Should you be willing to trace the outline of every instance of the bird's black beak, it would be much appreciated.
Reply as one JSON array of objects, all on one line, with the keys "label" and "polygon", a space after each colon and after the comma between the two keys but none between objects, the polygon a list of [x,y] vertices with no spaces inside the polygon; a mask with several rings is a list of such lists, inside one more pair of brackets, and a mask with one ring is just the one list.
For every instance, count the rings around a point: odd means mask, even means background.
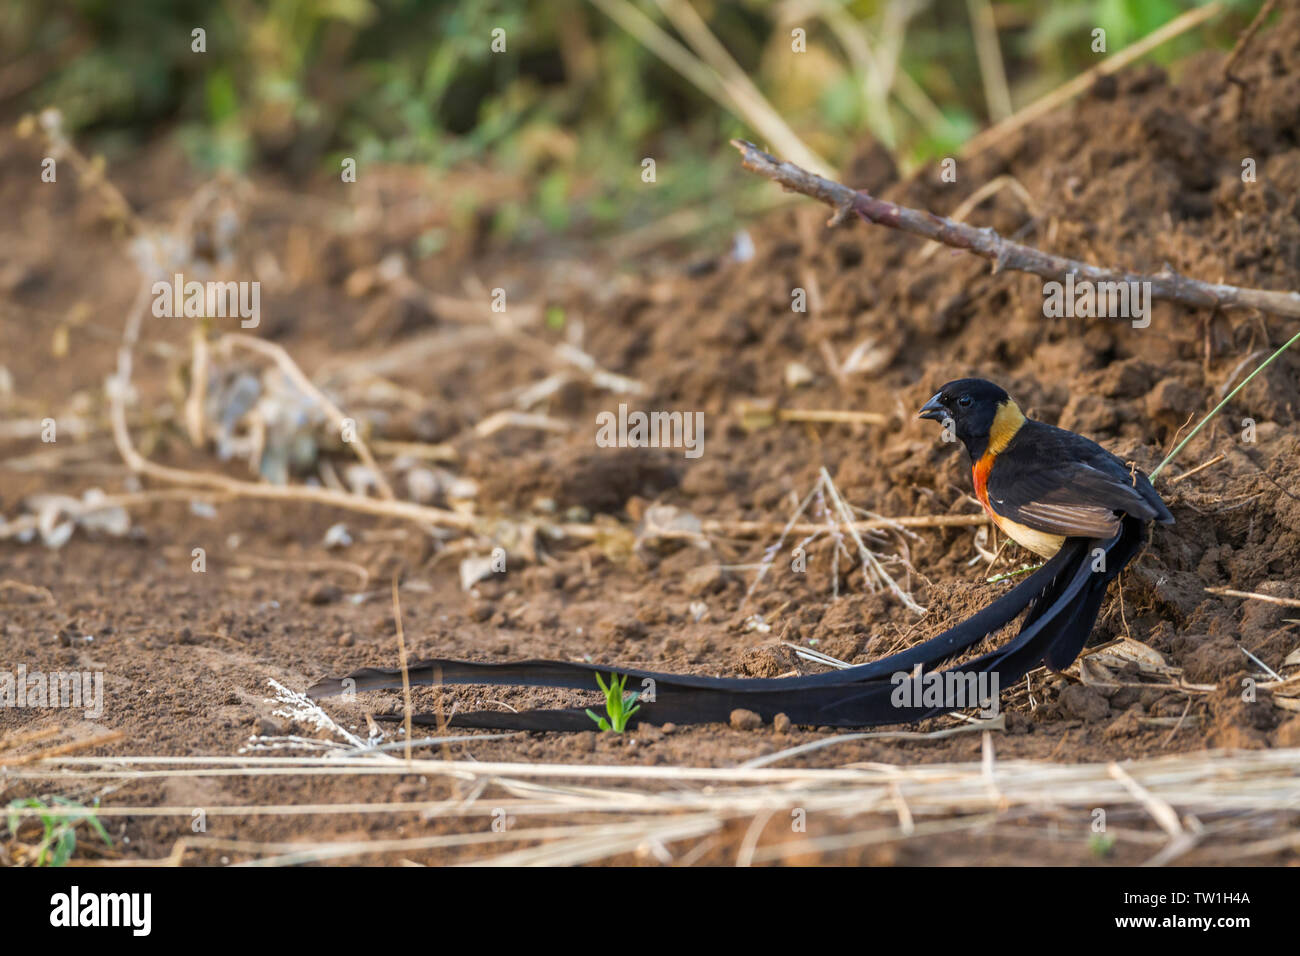
[{"label": "bird's black beak", "polygon": [[947,418],[951,417],[949,412],[945,406],[940,402],[940,395],[936,394],[922,406],[918,413],[920,418],[938,421],[942,421]]}]

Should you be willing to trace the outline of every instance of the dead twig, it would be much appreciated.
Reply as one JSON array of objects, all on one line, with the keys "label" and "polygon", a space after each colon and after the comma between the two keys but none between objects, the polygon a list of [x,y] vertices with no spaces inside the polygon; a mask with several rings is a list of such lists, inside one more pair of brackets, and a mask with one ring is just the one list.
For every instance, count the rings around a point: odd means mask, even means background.
[{"label": "dead twig", "polygon": [[1099,77],[1116,73],[1170,40],[1219,15],[1224,9],[1224,3],[1214,1],[1188,11],[1165,24],[1151,33],[1025,107],[1009,117],[968,140],[958,154],[963,158],[968,158],[1062,105],[1090,88]]},{"label": "dead twig", "polygon": [[[987,182],[960,203],[950,218],[954,221],[964,222],[971,211],[990,197],[1009,187],[1030,213],[1032,220],[1040,219],[1039,208],[1025,187],[1015,177],[1003,174]],[[931,241],[924,246],[919,256],[920,262],[928,261],[940,247],[939,243]]]},{"label": "dead twig", "polygon": [[990,228],[978,228],[940,216],[878,199],[778,159],[745,140],[733,139],[731,143],[741,154],[744,167],[775,182],[785,188],[818,200],[836,209],[832,223],[855,213],[869,223],[889,227],[975,254],[992,261],[996,271],[1009,269],[1033,274],[1049,280],[1064,282],[1068,274],[1093,283],[1149,283],[1151,298],[1199,308],[1251,308],[1288,317],[1300,317],[1300,293],[1251,289],[1197,280],[1178,275],[1168,268],[1157,274],[1141,274],[1096,265],[1045,252],[1006,239]]},{"label": "dead twig", "polygon": [[28,731],[24,731],[0,737],[0,750],[9,749],[26,744],[49,739],[64,733],[61,727],[51,727]]},{"label": "dead twig", "polygon": [[1170,485],[1176,484],[1208,468],[1225,460],[1227,454],[1221,453],[1220,454],[1180,475],[1174,477],[1169,480]]},{"label": "dead twig", "polygon": [[776,416],[782,421],[802,422],[885,425],[889,423],[889,416],[878,413],[827,409],[819,410],[779,409]]},{"label": "dead twig", "polygon": [[[13,591],[39,598],[43,603],[53,606],[58,603],[48,588],[10,579],[0,580],[0,594]],[[4,604],[14,603],[5,600]]]},{"label": "dead twig", "polygon": [[528,428],[558,433],[570,432],[572,426],[569,422],[542,414],[520,412],[511,410],[503,410],[489,416],[478,423],[473,429],[479,437],[488,437],[508,427]]},{"label": "dead twig", "polygon": [[15,767],[31,764],[51,758],[61,757],[104,744],[116,742],[125,738],[125,732],[113,731],[94,737],[70,742],[52,747],[23,756],[0,756],[0,766]]},{"label": "dead twig", "polygon": [[120,395],[120,387],[115,383],[110,389],[110,409],[115,440],[123,460],[135,472],[170,484],[225,493],[235,497],[283,501],[300,501],[327,505],[345,510],[465,530],[473,530],[478,522],[474,516],[399,500],[386,501],[313,486],[285,486],[237,480],[219,474],[185,470],[157,464],[143,457],[132,444],[126,422],[124,401]]},{"label": "dead twig", "polygon": [[380,454],[394,457],[402,456],[442,463],[453,463],[459,459],[459,454],[454,447],[446,443],[432,444],[421,442],[376,439],[373,443],[373,449]]},{"label": "dead twig", "polygon": [[241,555],[231,559],[232,565],[243,565],[253,568],[261,568],[269,570],[290,571],[347,573],[356,577],[361,591],[368,587],[370,579],[369,571],[363,566],[354,562],[329,560],[283,560],[254,555]]},{"label": "dead twig", "polygon": [[[749,520],[705,519],[700,522],[700,529],[691,531],[666,529],[657,532],[656,537],[663,539],[684,538],[696,538],[700,535],[738,538],[779,533],[805,535],[826,531],[826,524],[822,522],[795,521],[786,526],[776,522]],[[990,518],[982,514],[917,515],[865,519],[841,524],[842,528],[862,532],[904,528],[970,527],[987,524]],[[595,525],[566,523],[559,528],[566,536],[578,539],[595,539],[605,532]],[[799,508],[794,515],[796,519],[802,514],[803,508]]]},{"label": "dead twig", "polygon": [[685,3],[664,1],[660,6],[695,50],[689,49],[666,32],[629,0],[590,0],[607,16],[718,104],[759,131],[767,139],[782,146],[790,154],[800,156],[805,165],[829,171],[830,166],[796,135],[720,44],[694,9]]},{"label": "dead twig", "polygon": [[141,232],[141,222],[123,195],[104,174],[105,164],[101,157],[87,158],[73,145],[63,127],[63,117],[58,109],[46,108],[37,115],[27,115],[18,123],[17,134],[22,139],[39,132],[46,142],[52,156],[61,162],[66,161],[77,172],[82,189],[99,194],[102,204],[104,218],[120,227],[129,238]]},{"label": "dead twig", "polygon": [[986,102],[991,116],[994,120],[1000,121],[1012,116],[1012,105],[993,12],[988,0],[966,0],[974,36],[978,63],[983,83]]},{"label": "dead twig", "polygon": [[[985,524],[990,520],[983,514],[964,515],[916,515],[853,521],[842,526],[858,532],[879,530],[897,527],[911,528],[926,527],[967,527]],[[707,520],[702,522],[701,531],[705,534],[721,534],[740,535],[763,534],[782,530],[783,526],[775,522]],[[789,531],[796,534],[809,534],[825,528],[824,523],[797,523],[790,526]]]},{"label": "dead twig", "polygon": [[403,625],[399,593],[398,579],[395,575],[392,581],[392,597],[395,626],[402,672],[404,711],[405,743],[404,752],[406,761],[412,760],[411,748],[412,736],[412,701]]},{"label": "dead twig", "polygon": [[[153,491],[103,496],[90,501],[69,501],[63,509],[63,514],[72,519],[78,519],[90,514],[116,508],[128,509],[142,507],[164,501],[182,501],[191,502],[199,498],[226,497],[207,491],[190,491],[179,489],[162,489]],[[39,530],[41,515],[29,514],[17,517],[9,521],[0,521],[0,541],[25,533]]]},{"label": "dead twig", "polygon": [[160,465],[147,459],[134,447],[127,424],[126,407],[131,390],[132,357],[150,287],[147,277],[142,277],[141,291],[127,315],[122,343],[118,351],[117,371],[106,387],[114,442],[124,462],[132,471],[170,484],[222,492],[237,497],[284,501],[306,501],[358,512],[399,518],[425,524],[471,531],[478,520],[473,516],[398,500],[379,500],[345,492],[310,486],[286,486],[236,480],[220,474],[192,471]]},{"label": "dead twig", "polygon": [[1234,75],[1233,68],[1244,53],[1268,17],[1276,6],[1278,0],[1266,0],[1254,19],[1243,33],[1239,37],[1223,67],[1223,75],[1224,79],[1235,84],[1241,85],[1242,81]]},{"label": "dead twig", "polygon": [[1300,600],[1273,596],[1256,592],[1249,592],[1226,588],[1205,588],[1206,593],[1222,596],[1258,600],[1268,603],[1288,607],[1300,607]]},{"label": "dead twig", "polygon": [[339,428],[345,442],[353,447],[361,461],[371,472],[382,497],[389,500],[395,500],[395,495],[354,422],[346,417],[338,407],[314,385],[283,347],[243,333],[227,333],[218,340],[217,346],[227,348],[239,347],[257,352],[273,360],[297,388],[317,402],[334,425]]},{"label": "dead twig", "polygon": [[1118,763],[1112,762],[1107,767],[1108,774],[1122,785],[1147,811],[1159,826],[1172,838],[1179,838],[1185,831],[1177,814],[1167,801],[1153,794],[1125,771]]},{"label": "dead twig", "polygon": [[886,425],[892,420],[889,415],[876,412],[829,409],[788,409],[778,407],[774,399],[743,400],[736,403],[734,410],[744,428],[751,430],[769,427],[778,421],[793,422]]}]

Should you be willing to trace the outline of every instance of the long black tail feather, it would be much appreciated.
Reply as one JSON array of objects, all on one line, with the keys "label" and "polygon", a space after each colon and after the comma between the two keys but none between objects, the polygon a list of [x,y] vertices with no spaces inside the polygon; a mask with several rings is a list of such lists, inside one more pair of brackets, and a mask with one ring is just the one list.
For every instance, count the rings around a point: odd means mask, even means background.
[{"label": "long black tail feather", "polygon": [[[845,669],[793,678],[751,679],[712,678],[706,676],[669,674],[633,668],[614,668],[614,673],[657,680],[663,688],[713,688],[731,686],[749,691],[774,689],[801,690],[822,685],[835,685],[876,678],[914,667],[918,663],[927,668],[954,656],[1008,623],[1043,592],[1070,562],[1074,552],[1065,548],[1023,582],[966,620],[926,642],[877,661]],[[408,666],[411,685],[464,684],[545,686],[558,688],[593,689],[595,673],[610,673],[610,666],[573,662],[538,660],[498,663],[430,659]],[[342,678],[324,679],[307,690],[310,696],[318,698],[345,693],[402,687],[401,670],[392,668],[362,668]]]},{"label": "long black tail feather", "polygon": [[[595,690],[597,673],[627,677],[629,690],[653,688],[654,700],[644,700],[627,725],[726,722],[733,709],[746,708],[768,721],[780,712],[799,724],[853,727],[916,721],[954,708],[911,702],[922,695],[905,693],[903,674],[928,673],[1011,622],[1025,607],[1031,607],[1016,637],[998,649],[941,672],[954,680],[984,673],[997,676],[996,687],[1007,688],[1045,659],[1054,669],[1066,668],[1078,653],[1091,630],[1108,584],[1141,546],[1143,523],[1126,517],[1119,534],[1108,542],[1071,538],[1051,560],[1011,590],[960,624],[917,646],[870,663],[826,673],[790,678],[727,678],[674,674],[618,666],[539,660],[495,664],[452,660],[428,660],[410,666],[409,678],[412,685],[455,684],[513,685]],[[595,728],[584,707],[516,712],[484,711],[453,714],[446,724],[462,727],[548,731],[581,731]],[[319,698],[347,692],[398,688],[402,685],[401,669],[364,668],[340,678],[322,680],[307,690],[310,697]],[[430,726],[443,722],[434,714],[413,715],[413,723]],[[1099,547],[1104,557],[1098,562],[1093,550]]]},{"label": "long black tail feather", "polygon": [[1144,536],[1144,525],[1138,519],[1127,517],[1123,520],[1119,534],[1099,557],[1105,563],[1099,568],[1095,567],[1098,557],[1095,550],[1090,551],[1086,559],[1093,573],[1088,582],[1085,595],[1071,613],[1059,615],[1057,629],[1045,659],[1049,667],[1058,671],[1067,668],[1080,653],[1094,625],[1109,584],[1141,550]]}]

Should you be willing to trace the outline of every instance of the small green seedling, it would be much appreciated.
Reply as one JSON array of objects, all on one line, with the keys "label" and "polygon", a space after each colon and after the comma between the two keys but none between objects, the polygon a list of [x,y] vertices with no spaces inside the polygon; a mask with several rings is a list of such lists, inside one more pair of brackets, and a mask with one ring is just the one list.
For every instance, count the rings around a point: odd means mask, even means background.
[{"label": "small green seedling", "polygon": [[1090,835],[1088,845],[1089,849],[1093,855],[1099,858],[1103,858],[1109,856],[1112,852],[1116,843],[1116,838],[1109,834],[1095,833]]},{"label": "small green seedling", "polygon": [[1016,569],[986,578],[986,583],[996,583],[1030,572],[1035,571],[1044,566],[1042,562],[1037,564],[1025,564]]},{"label": "small green seedling", "polygon": [[[108,847],[112,845],[112,841],[92,809],[84,807],[74,801],[56,796],[51,801],[61,806],[77,808],[80,812],[65,814],[38,814],[45,831],[37,847],[37,866],[61,867],[66,865],[75,851],[77,839],[76,830],[80,822],[86,821]],[[10,832],[15,835],[24,817],[12,811],[29,808],[47,810],[51,807],[35,798],[12,800],[8,806],[9,812],[7,821]]]},{"label": "small green seedling", "polygon": [[600,716],[590,709],[586,710],[587,715],[596,723],[601,731],[612,731],[618,733],[623,733],[631,716],[640,709],[640,705],[632,706],[639,697],[639,690],[624,696],[627,674],[618,679],[611,673],[609,686],[605,684],[600,674],[596,672],[596,680],[606,698],[606,713],[609,719]]}]

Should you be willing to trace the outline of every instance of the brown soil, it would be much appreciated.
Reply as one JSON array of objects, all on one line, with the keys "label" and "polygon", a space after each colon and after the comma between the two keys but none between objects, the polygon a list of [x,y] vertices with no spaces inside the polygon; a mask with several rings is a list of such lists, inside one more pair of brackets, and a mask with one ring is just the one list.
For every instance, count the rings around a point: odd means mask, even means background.
[{"label": "brown soil", "polygon": [[[591,385],[569,384],[540,409],[574,424],[567,435],[510,428],[484,439],[465,429],[503,405],[500,396],[555,371],[545,357],[498,338],[451,345],[391,377],[427,403],[376,428],[386,438],[452,442],[462,458],[451,469],[479,482],[478,511],[515,519],[577,509],[632,529],[653,502],[706,518],[784,521],[825,465],[849,503],[882,515],[974,513],[965,458],[911,413],[945,380],[974,373],[1000,381],[1033,416],[1079,431],[1150,471],[1187,426],[1294,329],[1269,316],[1154,306],[1151,325],[1043,318],[1041,281],[942,248],[926,261],[916,239],[859,224],[827,231],[825,209],[803,201],[753,227],[754,258],[624,265],[584,256],[503,255],[473,234],[412,270],[423,285],[461,296],[468,271],[515,303],[556,304],[587,330],[583,347],[607,368],[647,384],[632,407],[705,412],[704,456],[597,449],[594,417],[620,399]],[[894,566],[928,614],[919,618],[841,564],[840,598],[832,601],[829,546],[814,544],[804,576],[781,560],[742,610],[742,600],[769,537],[620,549],[617,535],[545,542],[546,559],[464,592],[441,544],[407,525],[306,506],[225,501],[211,520],[173,502],[135,513],[128,538],[76,536],[62,549],[0,541],[0,580],[49,588],[53,603],[4,585],[4,668],[103,670],[106,712],[97,724],[66,711],[0,709],[0,735],[52,726],[81,739],[110,728],[126,735],[102,753],[235,754],[251,733],[271,727],[268,678],[301,690],[319,677],[398,660],[387,582],[398,572],[410,657],[581,658],[700,673],[772,676],[801,666],[783,640],[859,663],[931,636],[1002,592],[973,548],[974,528],[923,530],[886,548],[905,551],[915,574]],[[1275,289],[1300,288],[1300,12],[1290,11],[1277,29],[1256,39],[1242,90],[1221,80],[1218,53],[1188,63],[1176,84],[1148,65],[1103,82],[1073,105],[960,166],[956,185],[927,174],[876,191],[905,204],[947,213],[992,176],[1013,174],[1039,205],[1035,222],[1009,189],[977,208],[970,220],[1078,259]],[[1243,649],[1277,670],[1298,644],[1295,609],[1204,593],[1211,586],[1300,598],[1300,355],[1286,354],[1245,390],[1156,482],[1175,514],[1107,597],[1092,643],[1129,635],[1159,651],[1193,683],[1218,685],[1214,694],[1124,688],[1108,695],[1056,674],[1034,674],[1034,697],[1007,694],[1008,730],[995,738],[999,759],[1118,760],[1207,748],[1300,747],[1300,718],[1261,693],[1257,705],[1240,701],[1241,681],[1259,672]],[[0,137],[0,360],[15,380],[8,419],[83,412],[102,421],[103,383],[136,281],[124,248],[68,174],[55,187],[35,183],[36,145]],[[290,278],[283,292],[264,294],[261,336],[283,344],[310,373],[330,360],[360,361],[455,328],[425,304],[347,294],[344,281],[409,243],[438,214],[438,194],[419,178],[391,173],[363,201],[384,204],[380,222],[351,233],[323,228],[269,179],[254,186],[238,256],[273,255]],[[817,728],[739,730],[711,725],[635,735],[537,735],[451,748],[474,759],[728,765],[821,736]],[[110,803],[219,804],[438,799],[453,791],[443,779],[238,777],[132,782],[105,798]],[[827,858],[836,862],[960,863],[1002,861],[1088,862],[1087,846],[948,835]],[[168,402],[177,359],[140,349],[136,377],[146,415],[135,423],[136,442],[156,460],[187,468],[218,469],[211,452],[188,449]],[[437,833],[467,822],[346,817],[213,819],[209,836],[272,840]],[[128,487],[105,431],[90,466],[0,471],[0,512],[12,519],[26,494]],[[199,182],[162,146],[110,172],[145,220],[166,222]],[[805,766],[978,760],[977,734],[926,742],[858,741],[796,759]],[[786,424],[746,431],[736,402],[757,397],[798,408],[875,410],[893,416],[889,427]],[[188,830],[185,819],[113,820],[130,856],[162,858]],[[464,708],[558,701],[557,693],[465,688],[448,696]],[[326,704],[348,726],[400,708],[399,694]],[[822,355],[828,345],[840,359],[869,338],[871,370],[836,380]],[[355,580],[300,565],[342,557],[372,573],[365,600],[351,601]],[[150,319],[145,338],[185,351],[185,323]],[[357,542],[341,554],[323,549],[324,531],[343,520]],[[25,439],[0,445],[5,460],[53,448]],[[732,861],[744,824],[701,859]],[[57,329],[80,309],[66,355],[52,356]],[[786,387],[789,362],[814,372],[805,388]],[[37,792],[34,784],[0,779],[3,799]],[[1221,453],[1223,461],[1175,485],[1169,479]],[[810,290],[808,314],[790,311],[792,288]],[[1176,732],[1138,720],[1187,714]],[[207,574],[191,572],[192,548],[207,549]],[[252,557],[292,562],[288,568],[249,567]],[[1255,443],[1240,440],[1243,418],[1257,422]],[[1246,157],[1256,162],[1258,182],[1241,182]],[[756,612],[773,626],[769,633],[745,628]],[[337,187],[322,183],[312,193],[337,203]],[[417,709],[432,710],[432,692],[417,690]],[[1028,559],[1009,547],[1002,568]]]}]

